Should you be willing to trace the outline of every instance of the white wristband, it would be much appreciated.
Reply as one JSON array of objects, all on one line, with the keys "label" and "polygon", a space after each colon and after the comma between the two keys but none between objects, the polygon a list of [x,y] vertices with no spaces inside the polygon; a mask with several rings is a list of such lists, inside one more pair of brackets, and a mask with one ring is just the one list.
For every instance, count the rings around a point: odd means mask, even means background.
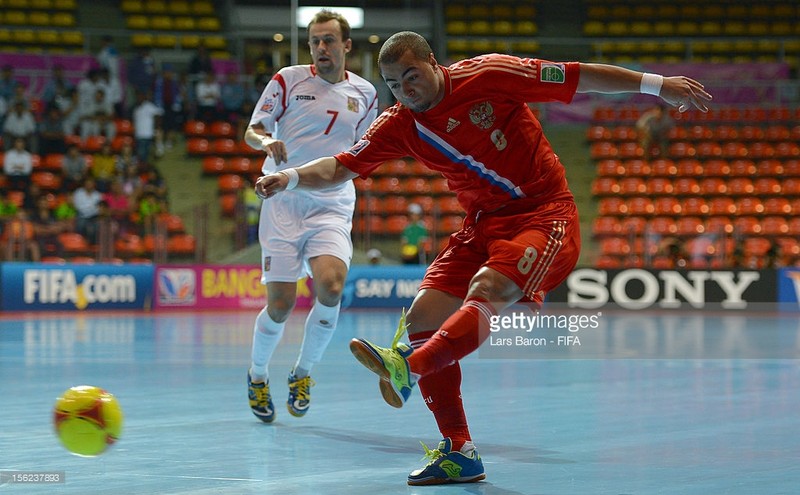
[{"label": "white wristband", "polygon": [[640,87],[640,93],[658,96],[660,95],[660,91],[663,83],[663,76],[661,75],[649,73],[643,73],[641,80]]},{"label": "white wristband", "polygon": [[299,181],[299,174],[295,168],[287,168],[279,172],[287,176],[288,180],[285,190],[292,190],[298,185]]}]

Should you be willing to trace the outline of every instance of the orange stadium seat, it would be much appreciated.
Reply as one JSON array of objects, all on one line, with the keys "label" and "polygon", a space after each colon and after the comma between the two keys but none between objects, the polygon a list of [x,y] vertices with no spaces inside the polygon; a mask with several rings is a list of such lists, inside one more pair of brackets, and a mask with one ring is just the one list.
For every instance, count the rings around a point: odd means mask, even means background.
[{"label": "orange stadium seat", "polygon": [[651,216],[654,212],[654,206],[652,201],[649,197],[643,196],[632,197],[626,204],[627,206],[627,214],[634,216]]},{"label": "orange stadium seat", "polygon": [[626,215],[628,212],[628,207],[624,199],[619,197],[606,197],[600,199],[598,203],[598,215]]},{"label": "orange stadium seat", "polygon": [[661,158],[650,161],[652,175],[657,176],[662,176],[671,177],[677,175],[677,168],[672,160],[667,158]]},{"label": "orange stadium seat", "polygon": [[726,160],[718,159],[712,159],[704,162],[702,166],[702,175],[706,177],[725,177],[729,175],[731,171],[730,165]]},{"label": "orange stadium seat", "polygon": [[764,215],[790,215],[792,212],[792,207],[790,201],[784,197],[769,197],[764,202]]},{"label": "orange stadium seat", "polygon": [[705,226],[703,221],[701,218],[693,216],[684,216],[676,220],[676,234],[685,237],[689,237],[699,235],[705,232]]},{"label": "orange stadium seat", "polygon": [[187,145],[187,153],[191,155],[203,155],[209,153],[210,147],[208,139],[204,138],[194,137],[188,139],[186,143]]},{"label": "orange stadium seat", "polygon": [[380,205],[380,213],[388,215],[403,215],[407,214],[409,201],[405,196],[397,195],[389,195],[384,198]]},{"label": "orange stadium seat", "polygon": [[680,215],[682,211],[680,202],[674,196],[661,196],[653,200],[654,215],[659,216],[675,216]]},{"label": "orange stadium seat", "polygon": [[227,138],[220,138],[214,140],[211,146],[212,153],[223,155],[230,155],[235,153],[237,148],[236,143],[233,139]]},{"label": "orange stadium seat", "polygon": [[764,206],[760,199],[753,197],[741,197],[736,202],[736,215],[744,216],[759,215],[764,214]]},{"label": "orange stadium seat", "polygon": [[205,156],[202,161],[202,169],[204,174],[212,175],[216,175],[222,173],[226,170],[226,163],[224,158],[217,156]]},{"label": "orange stadium seat", "polygon": [[688,197],[684,199],[681,205],[681,210],[684,215],[697,216],[704,216],[708,214],[710,209],[705,198],[698,196]]},{"label": "orange stadium seat", "polygon": [[713,233],[722,233],[729,234],[733,232],[733,224],[730,218],[725,216],[713,216],[708,218],[705,223],[705,228],[706,232]]},{"label": "orange stadium seat", "polygon": [[647,187],[647,193],[654,196],[659,195],[665,195],[674,193],[674,188],[672,180],[670,178],[662,177],[655,177],[650,179],[646,181]]},{"label": "orange stadium seat", "polygon": [[167,240],[167,253],[170,255],[186,256],[195,254],[196,246],[196,241],[193,235],[187,234],[180,234],[171,236]]},{"label": "orange stadium seat", "polygon": [[632,195],[643,194],[647,191],[647,186],[645,180],[639,177],[627,177],[619,180],[619,194],[628,196]]},{"label": "orange stadium seat", "polygon": [[240,175],[236,174],[223,174],[218,177],[218,191],[222,194],[233,193],[239,191],[243,187],[244,181]]},{"label": "orange stadium seat", "polygon": [[736,210],[736,204],[732,198],[723,196],[718,196],[711,199],[709,203],[709,215],[716,216],[727,216],[735,214]]},{"label": "orange stadium seat", "polygon": [[206,125],[204,122],[195,120],[188,120],[184,125],[184,132],[187,137],[201,137],[207,135],[206,129]]},{"label": "orange stadium seat", "polygon": [[781,216],[769,216],[762,219],[762,234],[768,236],[782,236],[790,234],[790,228],[786,219]]}]

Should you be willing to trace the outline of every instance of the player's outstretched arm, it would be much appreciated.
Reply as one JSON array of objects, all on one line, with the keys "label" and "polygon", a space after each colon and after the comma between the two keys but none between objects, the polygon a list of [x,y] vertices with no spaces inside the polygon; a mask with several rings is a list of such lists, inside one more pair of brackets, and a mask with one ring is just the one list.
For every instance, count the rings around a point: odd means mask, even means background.
[{"label": "player's outstretched arm", "polygon": [[311,190],[328,188],[359,176],[347,168],[333,157],[324,157],[308,163],[300,167],[287,169],[261,177],[256,181],[255,188],[257,195],[263,199],[267,199],[282,191],[297,188]]},{"label": "player's outstretched arm", "polygon": [[593,92],[606,93],[645,93],[659,96],[670,105],[677,107],[682,112],[687,110],[691,107],[695,107],[704,112],[708,110],[707,103],[711,101],[712,97],[704,88],[702,84],[685,76],[675,76],[665,77],[654,74],[647,74],[622,67],[604,64],[581,63],[581,71],[577,91],[581,93]]}]

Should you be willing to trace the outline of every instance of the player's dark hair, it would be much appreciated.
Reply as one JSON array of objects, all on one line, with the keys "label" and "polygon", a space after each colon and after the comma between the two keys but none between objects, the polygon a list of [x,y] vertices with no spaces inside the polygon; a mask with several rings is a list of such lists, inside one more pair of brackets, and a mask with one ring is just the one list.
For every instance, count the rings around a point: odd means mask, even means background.
[{"label": "player's dark hair", "polygon": [[349,23],[345,17],[339,13],[327,9],[323,9],[316,13],[309,23],[307,27],[309,31],[312,25],[317,24],[325,23],[332,20],[338,21],[343,41],[350,39],[351,29]]},{"label": "player's dark hair", "polygon": [[388,38],[381,48],[378,57],[378,65],[395,63],[401,58],[406,51],[411,51],[418,60],[426,61],[432,52],[432,50],[426,39],[417,33],[409,31],[403,31],[395,34]]}]

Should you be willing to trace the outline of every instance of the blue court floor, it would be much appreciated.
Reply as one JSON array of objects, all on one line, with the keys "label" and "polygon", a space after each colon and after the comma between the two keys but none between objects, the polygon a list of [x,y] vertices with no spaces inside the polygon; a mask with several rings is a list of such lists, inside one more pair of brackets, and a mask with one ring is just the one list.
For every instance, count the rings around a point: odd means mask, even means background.
[{"label": "blue court floor", "polygon": [[[65,483],[45,485],[3,482],[0,494],[347,494],[501,495],[536,494],[700,494],[800,494],[800,321],[797,315],[732,315],[725,313],[637,313],[632,316],[603,315],[601,329],[564,334],[564,343],[553,337],[533,343],[489,344],[463,361],[464,397],[474,440],[485,462],[487,480],[476,484],[410,488],[404,481],[408,472],[422,465],[420,440],[433,447],[440,440],[434,421],[417,392],[401,411],[387,406],[378,395],[377,378],[353,359],[346,345],[355,335],[388,344],[396,327],[397,311],[345,310],[323,363],[313,370],[312,408],[304,419],[292,418],[281,405],[274,425],[261,424],[248,410],[245,385],[254,312],[1,315],[0,320],[0,471],[63,471]],[[107,454],[94,458],[81,458],[65,451],[52,433],[51,412],[55,398],[68,387],[82,384],[97,385],[117,395],[127,418],[121,439]],[[285,377],[294,361],[301,339],[304,313],[295,313],[271,366],[273,394],[281,401],[286,393]]]}]

